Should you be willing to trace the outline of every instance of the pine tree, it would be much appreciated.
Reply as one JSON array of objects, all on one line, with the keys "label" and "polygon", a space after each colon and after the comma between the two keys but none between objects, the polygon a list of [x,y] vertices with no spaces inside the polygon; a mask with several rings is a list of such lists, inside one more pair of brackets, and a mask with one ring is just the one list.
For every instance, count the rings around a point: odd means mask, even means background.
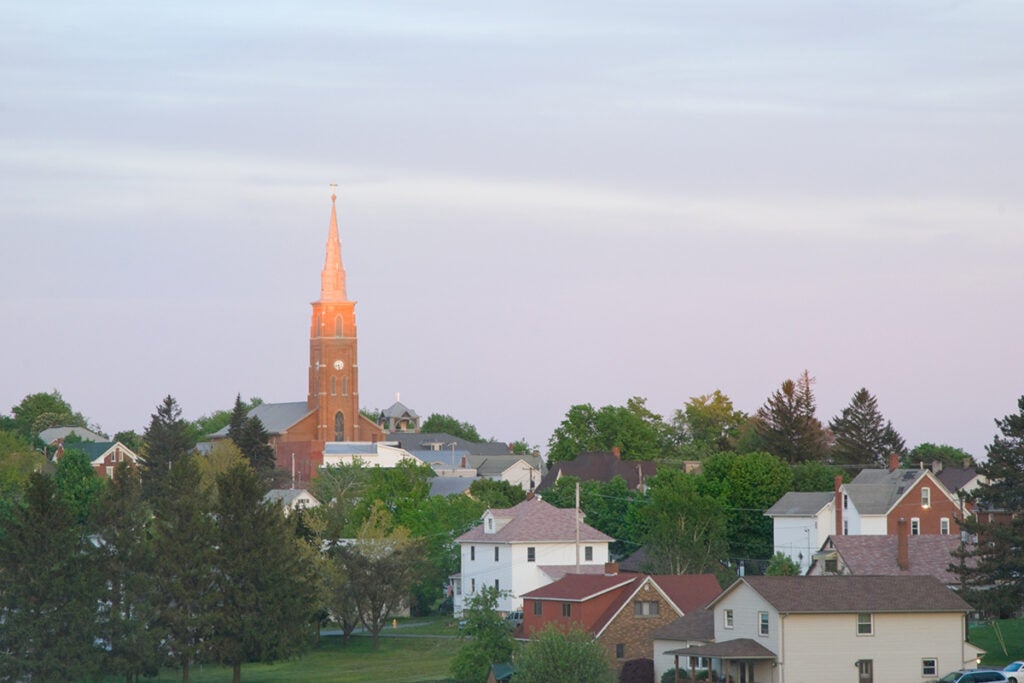
[{"label": "pine tree", "polygon": [[183,683],[188,683],[192,663],[204,657],[212,632],[212,613],[215,605],[214,552],[216,541],[214,520],[210,508],[208,496],[202,489],[199,471],[193,457],[183,457],[172,464],[161,495],[154,500],[153,548],[157,597],[154,602],[157,628],[162,635],[162,650],[174,664],[181,668]]},{"label": "pine tree", "polygon": [[978,472],[988,479],[970,496],[979,506],[996,514],[999,518],[989,523],[987,514],[976,514],[962,521],[961,529],[978,542],[963,546],[952,566],[962,581],[962,593],[976,608],[993,616],[1005,617],[1016,616],[1024,605],[1024,557],[1019,550],[1024,544],[1024,395],[1018,401],[1018,413],[995,420],[1000,433],[987,448],[987,460],[978,466]]},{"label": "pine tree", "polygon": [[181,416],[181,410],[174,398],[168,395],[158,407],[157,412],[151,415],[151,422],[144,435],[145,448],[141,458],[143,469],[143,491],[147,500],[151,500],[160,495],[172,465],[190,454],[197,444],[188,424]]},{"label": "pine tree", "polygon": [[758,411],[756,425],[757,432],[764,441],[766,450],[791,463],[822,460],[828,451],[829,438],[821,423],[815,416],[816,407],[811,386],[814,380],[805,369],[798,381],[785,380]]},{"label": "pine tree", "polygon": [[95,644],[97,628],[97,609],[102,582],[83,527],[77,521],[50,478],[38,473],[30,476],[25,505],[15,510],[0,538],[0,680],[85,680],[98,672],[102,654]]},{"label": "pine tree", "polygon": [[157,671],[157,639],[155,624],[155,585],[154,562],[148,536],[151,517],[148,507],[144,502],[137,471],[123,461],[115,469],[113,478],[99,500],[94,517],[101,571],[106,580],[106,593],[101,602],[99,638],[106,645],[105,671],[122,673],[127,681],[137,680],[140,675],[155,675]]},{"label": "pine tree", "polygon": [[238,394],[232,413],[227,436],[232,440],[256,471],[262,474],[268,473],[274,469],[276,464],[276,459],[273,447],[269,445],[269,435],[260,419],[255,416],[249,417],[247,408]]},{"label": "pine tree", "polygon": [[891,421],[886,421],[878,409],[877,400],[866,388],[861,388],[853,396],[849,405],[843,409],[840,415],[832,419],[829,426],[835,438],[835,444],[831,454],[836,463],[852,465],[871,466],[885,466],[889,455],[894,453],[903,456],[906,452],[906,447],[902,438],[893,427]]},{"label": "pine tree", "polygon": [[215,627],[211,643],[215,658],[233,668],[233,680],[238,683],[242,664],[248,662],[268,662],[298,653],[312,644],[312,626],[318,606],[318,578],[313,564],[301,542],[296,537],[279,504],[263,503],[264,490],[255,471],[247,465],[237,465],[218,478],[216,565],[216,592],[219,598],[215,614]]}]

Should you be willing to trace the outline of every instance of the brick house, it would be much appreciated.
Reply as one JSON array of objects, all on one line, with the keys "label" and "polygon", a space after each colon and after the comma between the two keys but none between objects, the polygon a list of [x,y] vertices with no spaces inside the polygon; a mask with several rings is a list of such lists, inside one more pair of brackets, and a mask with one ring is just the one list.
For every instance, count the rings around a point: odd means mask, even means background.
[{"label": "brick house", "polygon": [[722,591],[714,575],[668,575],[618,574],[615,564],[610,562],[604,575],[569,574],[555,582],[523,595],[524,603],[522,633],[528,637],[552,623],[566,629],[575,624],[592,633],[608,652],[610,660],[620,666],[625,660],[654,657],[652,633],[690,612],[698,610]]},{"label": "brick house", "polygon": [[[112,478],[117,465],[122,462],[128,462],[130,466],[135,466],[139,459],[136,453],[120,442],[99,442],[83,441],[66,445],[67,449],[73,449],[84,453],[89,459],[93,469],[100,477]],[[64,451],[65,447],[62,442],[58,442],[55,460],[59,460]]]}]

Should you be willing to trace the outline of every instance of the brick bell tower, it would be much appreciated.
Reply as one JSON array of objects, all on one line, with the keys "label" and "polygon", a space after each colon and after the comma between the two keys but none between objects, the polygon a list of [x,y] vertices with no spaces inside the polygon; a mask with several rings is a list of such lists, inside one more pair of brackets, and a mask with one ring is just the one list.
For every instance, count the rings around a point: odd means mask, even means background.
[{"label": "brick bell tower", "polygon": [[336,211],[336,194],[332,192],[331,199],[332,203],[325,262],[321,275],[321,291],[319,300],[312,303],[312,315],[310,333],[309,386],[307,405],[310,411],[316,411],[315,439],[319,441],[352,441],[369,440],[374,436],[370,434],[361,435],[359,406],[356,321],[354,309],[356,302],[348,300],[346,289],[346,275],[342,263],[340,242]]}]

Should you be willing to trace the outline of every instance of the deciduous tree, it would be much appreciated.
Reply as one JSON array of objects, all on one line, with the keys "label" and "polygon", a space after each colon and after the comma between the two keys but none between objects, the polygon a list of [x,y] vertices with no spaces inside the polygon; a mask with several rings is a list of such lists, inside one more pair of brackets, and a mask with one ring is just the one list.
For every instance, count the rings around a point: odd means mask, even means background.
[{"label": "deciduous tree", "polygon": [[671,454],[671,446],[668,427],[660,415],[654,413],[646,407],[646,398],[634,397],[628,400],[626,406],[605,406],[597,410],[591,404],[581,404],[572,406],[549,440],[548,462],[574,459],[579,453],[595,451],[607,451],[618,446],[622,459],[651,459]]},{"label": "deciduous tree", "polygon": [[88,428],[88,421],[81,413],[75,412],[56,389],[48,393],[36,393],[28,395],[17,405],[12,408],[15,431],[28,441],[34,441],[39,433],[48,428],[58,426],[75,426]]},{"label": "deciduous tree", "polygon": [[960,467],[971,465],[974,461],[973,456],[962,449],[948,445],[938,445],[926,442],[915,447],[901,459],[902,466],[909,468],[918,467],[922,465],[928,466],[936,462],[948,467]]},{"label": "deciduous tree", "polygon": [[738,433],[740,428],[748,418],[746,414],[734,408],[731,399],[716,388],[712,393],[690,398],[683,409],[675,411],[672,422],[673,439],[683,455],[698,457],[721,451],[733,450]]},{"label": "deciduous tree", "polygon": [[501,480],[475,479],[470,486],[469,494],[488,508],[509,508],[525,500],[526,493],[522,488],[507,481]]},{"label": "deciduous tree", "polygon": [[467,683],[485,683],[491,664],[511,662],[516,645],[509,622],[497,610],[498,601],[502,592],[491,586],[483,586],[476,594],[469,598],[464,614],[465,624],[463,628],[463,645],[452,661],[451,672],[457,680]]},{"label": "deciduous tree", "polygon": [[57,464],[54,474],[54,482],[61,497],[68,505],[79,524],[85,525],[104,488],[104,481],[95,472],[88,457],[82,452],[72,447],[66,449]]},{"label": "deciduous tree", "polygon": [[467,422],[460,421],[450,415],[433,413],[420,424],[420,431],[424,433],[445,433],[477,444],[483,440],[475,426]]},{"label": "deciduous tree", "polygon": [[591,634],[574,624],[566,632],[556,624],[551,624],[535,635],[520,651],[515,663],[515,683],[611,683],[616,679],[604,648]]}]

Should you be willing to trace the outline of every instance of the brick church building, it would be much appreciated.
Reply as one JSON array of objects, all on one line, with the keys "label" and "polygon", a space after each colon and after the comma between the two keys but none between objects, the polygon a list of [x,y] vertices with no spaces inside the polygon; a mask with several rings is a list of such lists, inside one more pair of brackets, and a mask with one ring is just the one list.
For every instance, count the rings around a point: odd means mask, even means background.
[{"label": "brick church building", "polygon": [[[311,315],[307,398],[304,402],[266,403],[253,408],[248,415],[259,418],[270,435],[270,443],[275,448],[277,468],[291,472],[296,484],[306,483],[323,463],[323,453],[327,442],[361,442],[374,443],[385,439],[384,432],[376,423],[362,415],[359,410],[356,302],[349,299],[346,290],[346,274],[343,266],[336,208],[336,194],[331,194],[332,202],[324,266],[321,273],[321,288],[319,300],[313,302]],[[226,438],[226,428],[213,435],[213,439]]]}]

